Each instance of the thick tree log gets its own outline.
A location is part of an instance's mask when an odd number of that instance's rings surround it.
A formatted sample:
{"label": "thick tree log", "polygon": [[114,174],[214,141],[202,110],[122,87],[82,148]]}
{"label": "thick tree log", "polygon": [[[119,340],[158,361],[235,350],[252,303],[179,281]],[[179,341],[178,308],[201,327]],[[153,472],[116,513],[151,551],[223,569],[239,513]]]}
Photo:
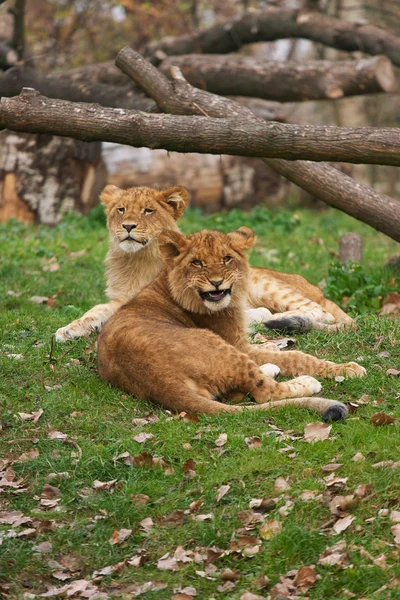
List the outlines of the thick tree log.
{"label": "thick tree log", "polygon": [[[0,97],[9,97],[18,96],[24,87],[34,88],[46,97],[55,98],[77,102],[97,103],[103,106],[137,110],[153,113],[160,112],[153,99],[145,96],[141,90],[113,64],[111,69],[107,62],[83,68],[45,76],[34,69],[15,67],[4,73],[0,73]],[[243,104],[264,120],[286,121],[286,115],[284,107],[275,102],[248,98],[237,98],[238,104]],[[1,67],[1,46],[0,48],[0,69]],[[114,70],[119,74],[119,79],[115,75]]]}
{"label": "thick tree log", "polygon": [[158,111],[154,101],[144,95],[126,78],[125,86],[118,86],[108,85],[91,80],[86,82],[80,80],[76,81],[66,73],[64,77],[44,76],[34,69],[15,67],[0,75],[0,95],[6,97],[17,96],[24,87],[30,87],[35,89],[45,96],[52,98],[59,98],[75,102],[83,102],[96,103],[105,106],[138,110],[143,110],[147,112]]}
{"label": "thick tree log", "polygon": [[[165,105],[165,97],[177,115],[185,109],[191,114],[196,111],[206,116],[189,116],[156,115],[79,103],[48,99],[33,90],[24,89],[20,96],[12,98],[3,98],[0,104],[0,128],[20,131],[67,136],[87,141],[110,141],[138,147],[162,148],[182,152],[193,152],[277,158],[314,160],[321,161],[358,162],[400,165],[400,131],[394,128],[381,129],[369,128],[343,128],[319,126],[315,127],[266,122],[256,118],[250,110],[224,98],[234,117],[224,118],[210,118],[207,112],[212,106],[200,110],[196,102],[183,104],[174,91],[176,86],[155,69],[156,75],[165,80],[163,91],[169,95],[163,97],[160,87],[154,95],[160,108]],[[213,98],[220,98],[209,94]]]}
{"label": "thick tree log", "polygon": [[[323,163],[317,164],[304,161],[289,162],[284,160],[263,158],[262,160],[276,171],[326,203],[370,225],[400,243],[400,202],[383,194],[378,193],[368,186],[361,184],[329,165]],[[195,106],[200,114],[206,110],[213,117],[222,118],[230,114],[240,115],[240,107],[227,104],[226,99],[192,87],[181,74],[178,68],[172,71],[175,85],[170,88],[171,94],[164,105],[167,110],[176,110],[181,114],[186,106],[191,115]],[[146,93],[153,95],[153,89],[157,87],[159,80],[159,72],[139,55],[126,47],[117,56],[116,65],[122,65],[125,72],[129,71],[136,81],[140,80],[142,73],[146,72],[144,79],[143,88]],[[254,115],[249,118],[255,119]]]}
{"label": "thick tree log", "polygon": [[248,96],[283,102],[294,102],[308,100],[330,99],[381,92],[393,92],[397,89],[396,75],[391,62],[384,55],[355,61],[312,61],[302,62],[288,61],[282,62],[268,61],[246,57],[227,55],[213,55],[195,54],[169,57],[159,65],[159,69],[168,77],[172,66],[178,66],[186,80],[194,86],[222,96],[231,95]]}
{"label": "thick tree log", "polygon": [[303,38],[348,52],[361,51],[371,55],[385,54],[395,65],[400,66],[400,38],[383,29],[372,25],[350,22],[330,17],[321,13],[271,7],[260,11],[250,11],[238,18],[220,23],[208,29],[188,35],[165,39],[149,44],[144,50],[144,55],[157,65],[167,55],[177,55],[199,53],[222,54],[238,51],[245,44],[289,38]]}

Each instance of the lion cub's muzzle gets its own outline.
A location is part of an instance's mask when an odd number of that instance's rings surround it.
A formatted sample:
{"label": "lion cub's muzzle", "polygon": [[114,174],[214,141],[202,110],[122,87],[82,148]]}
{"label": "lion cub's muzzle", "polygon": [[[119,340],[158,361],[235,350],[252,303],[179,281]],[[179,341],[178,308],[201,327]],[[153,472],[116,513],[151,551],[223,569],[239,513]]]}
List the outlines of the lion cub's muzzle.
{"label": "lion cub's muzzle", "polygon": [[219,289],[219,285],[223,282],[221,281],[216,285],[215,289],[207,291],[199,291],[200,296],[204,301],[216,303],[219,302],[229,295],[231,294],[232,288]]}

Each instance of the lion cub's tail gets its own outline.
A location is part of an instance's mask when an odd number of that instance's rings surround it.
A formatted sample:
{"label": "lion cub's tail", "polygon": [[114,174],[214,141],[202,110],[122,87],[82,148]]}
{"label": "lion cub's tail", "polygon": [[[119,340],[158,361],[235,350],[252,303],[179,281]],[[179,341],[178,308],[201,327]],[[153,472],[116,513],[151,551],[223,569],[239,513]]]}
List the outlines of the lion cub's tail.
{"label": "lion cub's tail", "polygon": [[206,403],[199,403],[199,413],[208,414],[215,414],[218,412],[224,412],[233,413],[242,412],[248,410],[260,410],[268,412],[274,410],[287,406],[293,406],[307,408],[313,410],[322,415],[323,421],[337,421],[344,420],[348,414],[348,409],[345,404],[338,401],[319,397],[302,397],[298,398],[293,398],[278,400],[273,400],[261,404],[241,405],[243,406],[222,404],[222,403],[211,401],[213,405],[211,409]]}

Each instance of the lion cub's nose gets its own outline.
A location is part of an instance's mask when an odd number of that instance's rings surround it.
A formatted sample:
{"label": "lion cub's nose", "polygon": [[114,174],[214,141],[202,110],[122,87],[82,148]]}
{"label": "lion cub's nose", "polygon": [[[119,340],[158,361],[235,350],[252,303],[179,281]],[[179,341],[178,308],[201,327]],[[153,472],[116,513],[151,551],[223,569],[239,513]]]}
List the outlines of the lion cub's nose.
{"label": "lion cub's nose", "polygon": [[223,279],[218,279],[220,280],[209,280],[211,284],[213,284],[217,289],[218,287],[223,281]]}
{"label": "lion cub's nose", "polygon": [[125,223],[123,224],[123,228],[125,228],[128,233],[133,229],[135,229],[137,226],[137,224],[129,223],[131,224]]}

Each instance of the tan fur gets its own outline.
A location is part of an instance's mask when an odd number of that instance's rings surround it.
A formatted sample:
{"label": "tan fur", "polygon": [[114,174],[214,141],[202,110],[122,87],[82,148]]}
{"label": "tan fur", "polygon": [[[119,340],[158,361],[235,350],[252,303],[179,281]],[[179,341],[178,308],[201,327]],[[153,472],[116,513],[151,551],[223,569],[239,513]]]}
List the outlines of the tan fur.
{"label": "tan fur", "polygon": [[[250,271],[245,251],[254,244],[254,234],[250,229],[243,227],[229,234],[212,231],[203,231],[186,237],[177,232],[165,231],[158,237],[160,250],[165,262],[165,267],[155,281],[124,306],[108,321],[99,337],[98,348],[99,373],[101,378],[138,397],[155,401],[172,410],[213,414],[221,411],[240,412],[244,407],[227,405],[214,399],[238,391],[244,394],[251,394],[259,405],[251,407],[267,410],[287,403],[310,407],[322,413],[328,408],[344,405],[324,399],[298,398],[317,393],[321,386],[313,377],[304,376],[287,382],[278,382],[263,373],[259,367],[265,363],[277,364],[283,374],[333,376],[337,374],[352,376],[365,374],[365,370],[355,363],[338,365],[298,352],[276,352],[250,345],[247,339],[246,311]],[[275,404],[270,399],[297,398]]]}
{"label": "tan fur", "polygon": [[[57,342],[85,336],[95,330],[100,330],[104,323],[124,304],[136,295],[158,275],[163,265],[157,242],[157,236],[164,229],[179,231],[176,221],[183,214],[188,202],[188,193],[184,188],[174,187],[161,191],[145,187],[131,188],[125,191],[109,184],[100,195],[106,210],[110,244],[106,259],[107,295],[110,301],[105,304],[96,305],[81,317],[56,332]],[[136,224],[129,235],[138,241],[124,241],[128,234],[123,225]],[[153,209],[151,214],[144,213]]]}
{"label": "tan fur", "polygon": [[[131,188],[125,191],[109,184],[103,191],[101,198],[106,208],[107,222],[110,238],[110,247],[106,258],[107,294],[110,302],[95,306],[78,319],[56,331],[56,339],[61,342],[86,335],[95,330],[99,331],[104,324],[116,311],[122,305],[134,297],[157,276],[163,265],[156,241],[158,234],[164,229],[179,231],[176,221],[183,214],[188,202],[188,193],[183,187],[173,187],[161,192],[154,189],[145,187]],[[250,315],[253,322],[263,322],[273,319],[272,324],[279,328],[278,319],[282,324],[290,317],[301,315],[303,320],[299,328],[306,330],[311,328],[335,330],[345,326],[353,326],[353,320],[331,301],[327,300],[319,289],[308,282],[301,276],[282,273],[268,269],[251,268],[250,280],[249,307],[255,308],[264,307],[261,311],[251,311]],[[124,245],[123,240],[127,233],[122,224],[137,223],[134,234],[138,240],[149,240],[145,247],[138,244],[133,247]],[[155,212],[147,216],[142,213],[145,208],[155,209]],[[124,216],[118,212],[118,208],[126,208]]]}

